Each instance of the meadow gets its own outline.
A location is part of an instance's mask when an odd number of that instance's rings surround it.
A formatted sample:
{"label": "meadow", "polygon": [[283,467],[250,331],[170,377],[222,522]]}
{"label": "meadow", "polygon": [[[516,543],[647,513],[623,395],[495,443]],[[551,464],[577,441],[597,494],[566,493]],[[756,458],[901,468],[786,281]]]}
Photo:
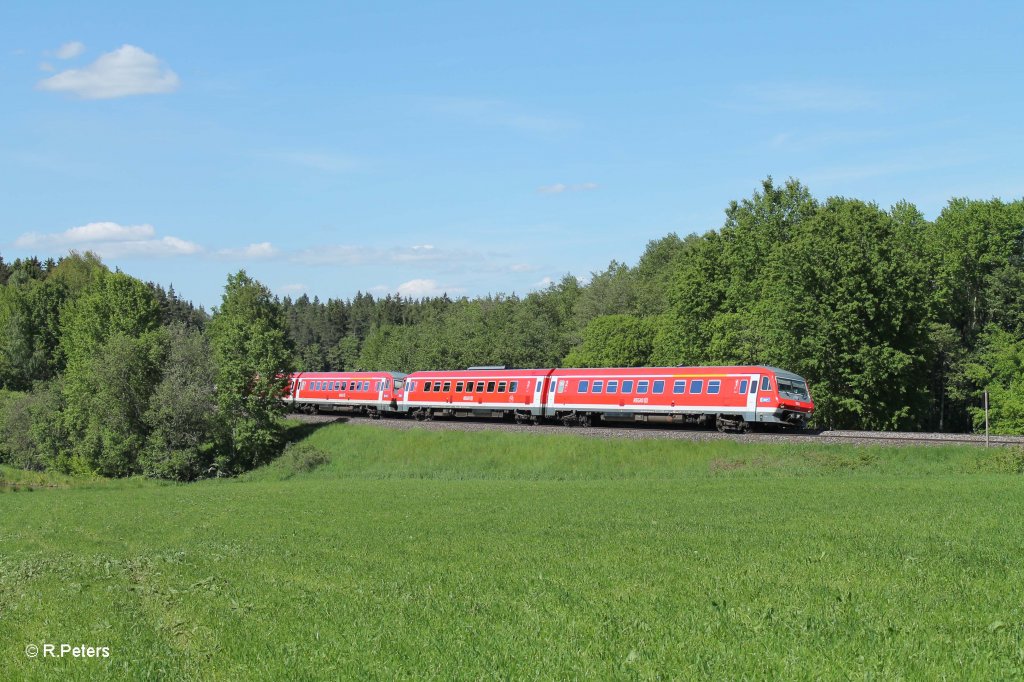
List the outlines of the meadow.
{"label": "meadow", "polygon": [[[1018,679],[1024,669],[1024,452],[1000,448],[954,447],[903,448],[604,440],[539,434],[394,431],[367,425],[336,424],[309,431],[277,461],[240,478],[187,484],[57,478],[0,470],[0,655],[0,677],[7,679],[604,679],[843,679]],[[27,658],[24,647],[48,643],[110,647],[108,659]]]}

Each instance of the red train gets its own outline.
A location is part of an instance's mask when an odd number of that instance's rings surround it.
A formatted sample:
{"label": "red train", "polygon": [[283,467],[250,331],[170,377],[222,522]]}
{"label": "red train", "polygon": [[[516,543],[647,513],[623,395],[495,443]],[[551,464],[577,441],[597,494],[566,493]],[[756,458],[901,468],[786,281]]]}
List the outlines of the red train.
{"label": "red train", "polygon": [[510,369],[491,367],[449,371],[420,371],[407,375],[395,372],[357,372],[301,373],[292,376],[286,400],[296,409],[321,411],[350,410],[377,416],[392,414],[424,419],[439,417],[492,417],[534,423],[555,420],[567,425],[590,425],[600,422],[657,422],[716,426],[721,431],[743,431],[754,424],[804,428],[815,408],[804,379],[796,374],[768,366],[724,366],[718,367],[605,368],[587,369]]}

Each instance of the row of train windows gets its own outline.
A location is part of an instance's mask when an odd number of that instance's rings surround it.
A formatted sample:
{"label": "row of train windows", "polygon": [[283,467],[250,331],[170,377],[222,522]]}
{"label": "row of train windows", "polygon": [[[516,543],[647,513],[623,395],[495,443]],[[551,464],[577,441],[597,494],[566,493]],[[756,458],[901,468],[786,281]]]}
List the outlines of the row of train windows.
{"label": "row of train windows", "polygon": [[[605,389],[605,380],[594,380],[591,387],[590,380],[579,380],[577,388],[578,393],[591,393],[595,394],[606,393],[611,394],[615,393],[630,394],[634,393],[634,380],[623,380],[619,391],[620,382],[616,380],[609,380]],[[664,394],[666,384],[665,380],[654,380],[652,384],[649,380],[638,380],[636,384],[636,394],[647,394],[649,390],[654,394]],[[703,394],[705,381],[701,379],[689,380],[689,394]],[[685,394],[687,390],[687,380],[675,380],[672,389],[672,394]],[[720,392],[721,380],[707,380],[707,394],[716,394]],[[744,380],[740,392],[746,393],[746,384]]]}
{"label": "row of train windows", "polygon": [[[518,388],[518,381],[477,381],[475,384],[475,392],[480,393],[486,392],[491,393],[495,392],[502,393],[508,392],[515,393]],[[446,393],[450,391],[453,383],[449,381],[436,381],[432,383],[429,381],[424,381],[423,386],[423,392],[442,392]],[[474,382],[457,381],[455,385],[455,392],[459,393],[468,392],[474,392]]]}
{"label": "row of train windows", "polygon": [[[340,390],[365,391],[369,390],[371,382],[368,380],[363,381],[314,381],[310,382],[311,390],[318,391],[336,391]],[[373,390],[378,391],[381,389],[381,381],[375,381]]]}

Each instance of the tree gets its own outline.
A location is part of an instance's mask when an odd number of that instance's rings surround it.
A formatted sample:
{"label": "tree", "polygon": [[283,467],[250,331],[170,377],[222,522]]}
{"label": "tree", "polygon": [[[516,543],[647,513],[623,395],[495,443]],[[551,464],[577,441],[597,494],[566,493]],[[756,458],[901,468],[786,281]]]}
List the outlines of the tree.
{"label": "tree", "polygon": [[142,418],[149,432],[145,448],[140,455],[140,468],[146,476],[187,481],[201,477],[213,463],[218,424],[216,408],[215,371],[209,342],[203,333],[183,321],[165,328],[166,349],[160,380],[150,395],[146,412]]}
{"label": "tree", "polygon": [[643,319],[628,315],[609,315],[594,318],[584,331],[582,344],[570,352],[564,360],[564,365],[570,367],[635,367],[649,364],[654,331],[654,318]]}
{"label": "tree", "polygon": [[115,477],[138,473],[138,453],[145,443],[148,431],[142,418],[159,377],[164,345],[159,329],[159,308],[151,289],[142,282],[122,273],[94,270],[91,275],[92,280],[82,295],[63,310],[60,345],[67,363],[62,390],[65,402],[63,420],[71,441],[71,468]]}
{"label": "tree", "polygon": [[280,447],[282,431],[278,418],[284,407],[280,399],[292,370],[292,350],[288,341],[282,309],[265,286],[250,277],[243,270],[228,277],[221,305],[209,323],[210,339],[216,366],[216,396],[220,417],[224,426],[223,450],[216,459],[217,467],[226,474],[248,469],[268,461]]}

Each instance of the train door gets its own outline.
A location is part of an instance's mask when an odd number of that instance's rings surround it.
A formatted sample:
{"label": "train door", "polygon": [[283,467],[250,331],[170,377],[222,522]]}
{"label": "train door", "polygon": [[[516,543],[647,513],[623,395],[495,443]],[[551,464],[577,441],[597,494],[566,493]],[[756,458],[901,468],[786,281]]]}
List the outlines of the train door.
{"label": "train door", "polygon": [[747,396],[746,409],[749,414],[750,421],[757,421],[757,411],[758,389],[760,378],[760,374],[754,374],[749,377],[750,381],[750,385]]}
{"label": "train door", "polygon": [[391,382],[390,378],[386,378],[377,381],[378,392],[377,401],[378,401],[377,406],[380,410],[386,409],[391,399]]}

